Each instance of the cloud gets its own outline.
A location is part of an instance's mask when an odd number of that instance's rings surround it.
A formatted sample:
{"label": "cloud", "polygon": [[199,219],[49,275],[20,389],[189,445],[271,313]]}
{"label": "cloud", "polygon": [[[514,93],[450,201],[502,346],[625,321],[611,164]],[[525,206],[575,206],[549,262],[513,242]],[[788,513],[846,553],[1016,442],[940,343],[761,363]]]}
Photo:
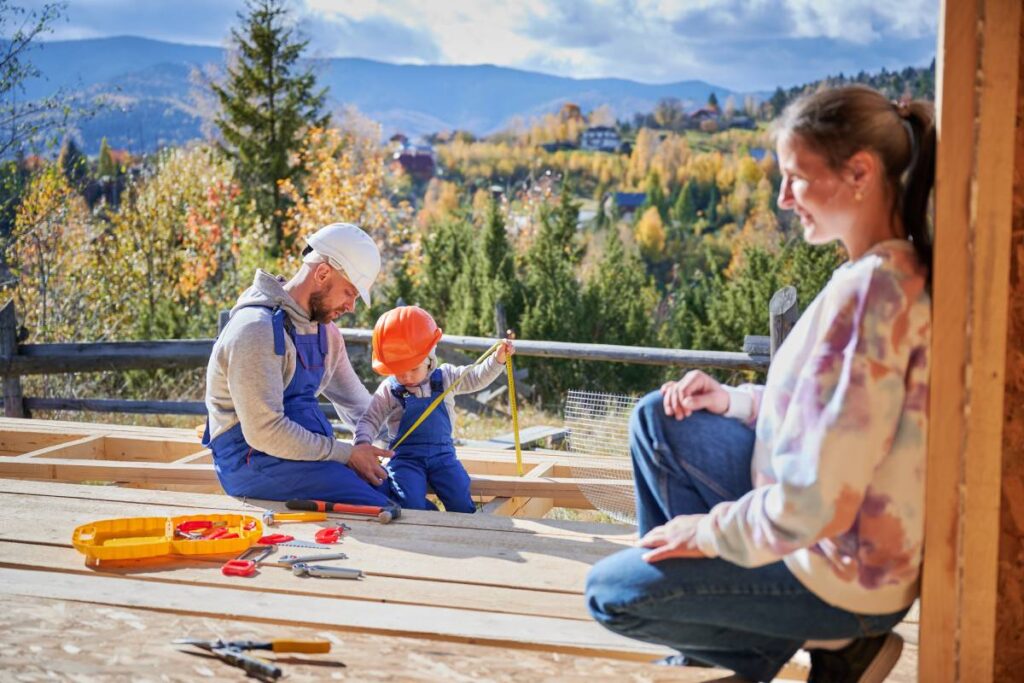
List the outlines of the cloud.
{"label": "cloud", "polygon": [[[926,64],[934,56],[939,0],[605,0],[520,0],[510,3],[487,3],[476,0],[290,0],[302,32],[311,39],[312,53],[318,56],[356,56],[390,62],[453,64],[495,64],[581,78],[616,77],[659,83],[699,79],[739,90],[766,89],[809,81],[833,73]],[[124,34],[223,46],[244,0],[74,0],[54,37],[79,37]],[[36,7],[44,0],[20,0]]]}
{"label": "cloud", "polygon": [[[230,30],[237,22],[237,13],[245,7],[244,0],[175,0],[168,2],[160,0],[75,0],[68,3],[62,17],[53,26],[54,32],[46,38],[53,40],[64,40],[122,35],[133,35],[168,41],[195,44],[222,45],[228,37]],[[53,0],[16,0],[15,4],[35,10]]]}

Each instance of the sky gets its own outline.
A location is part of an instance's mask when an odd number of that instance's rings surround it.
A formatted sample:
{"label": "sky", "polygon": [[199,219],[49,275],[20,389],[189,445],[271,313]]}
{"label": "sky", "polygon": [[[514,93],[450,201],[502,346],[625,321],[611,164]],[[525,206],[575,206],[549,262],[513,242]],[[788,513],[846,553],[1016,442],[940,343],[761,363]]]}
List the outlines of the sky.
{"label": "sky", "polygon": [[[618,77],[649,83],[665,83],[696,79],[737,90],[765,90],[804,83],[828,75],[927,65],[935,55],[939,0],[470,0],[289,0],[293,13],[315,56],[359,57],[395,63],[438,64],[492,64],[579,78]],[[131,35],[183,43],[225,46],[244,0],[71,0],[48,39],[59,40]],[[30,7],[42,5],[46,0],[13,0],[12,4]]]}

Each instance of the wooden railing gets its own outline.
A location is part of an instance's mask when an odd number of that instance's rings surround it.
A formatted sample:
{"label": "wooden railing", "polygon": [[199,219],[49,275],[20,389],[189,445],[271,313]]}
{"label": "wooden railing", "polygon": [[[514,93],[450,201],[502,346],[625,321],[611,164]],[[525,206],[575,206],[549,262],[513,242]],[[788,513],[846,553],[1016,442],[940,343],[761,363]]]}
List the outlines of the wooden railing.
{"label": "wooden railing", "polygon": [[[21,344],[17,342],[17,323],[15,307],[12,300],[0,308],[0,374],[3,378],[5,416],[26,417],[34,410],[56,410],[156,414],[206,415],[203,401],[132,400],[109,398],[58,398],[24,397],[20,376],[88,372],[169,369],[192,369],[206,366],[213,348],[214,339],[75,343]],[[788,287],[776,292],[769,307],[771,337],[747,337],[742,352],[730,352],[576,343],[520,339],[516,341],[517,356],[670,366],[764,371],[768,366],[771,356],[796,319],[797,304],[796,289]],[[438,345],[439,351],[484,352],[494,343],[492,338],[445,335]],[[372,331],[366,329],[342,328],[341,332],[348,345],[370,345]],[[321,406],[328,415],[334,415],[333,407],[326,403]]]}

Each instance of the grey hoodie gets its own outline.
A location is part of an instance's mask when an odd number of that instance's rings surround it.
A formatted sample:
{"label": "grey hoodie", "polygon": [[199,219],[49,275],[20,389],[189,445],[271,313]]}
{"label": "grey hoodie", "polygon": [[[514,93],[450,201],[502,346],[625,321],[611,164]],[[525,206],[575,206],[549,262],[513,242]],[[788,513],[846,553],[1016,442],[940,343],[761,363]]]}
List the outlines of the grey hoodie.
{"label": "grey hoodie", "polygon": [[[351,452],[352,444],[309,431],[283,415],[283,395],[295,372],[296,352],[289,335],[285,334],[285,354],[279,357],[274,351],[272,311],[278,305],[289,315],[297,334],[317,333],[317,325],[283,288],[284,281],[258,269],[252,286],[242,294],[232,312],[231,318],[214,345],[207,371],[206,401],[211,436],[215,437],[240,422],[245,441],[255,449],[280,458],[294,460],[332,460],[347,463]],[[368,407],[370,395],[352,368],[340,330],[333,324],[326,325],[328,345],[324,375],[318,391],[333,403],[341,418],[354,425]]]}

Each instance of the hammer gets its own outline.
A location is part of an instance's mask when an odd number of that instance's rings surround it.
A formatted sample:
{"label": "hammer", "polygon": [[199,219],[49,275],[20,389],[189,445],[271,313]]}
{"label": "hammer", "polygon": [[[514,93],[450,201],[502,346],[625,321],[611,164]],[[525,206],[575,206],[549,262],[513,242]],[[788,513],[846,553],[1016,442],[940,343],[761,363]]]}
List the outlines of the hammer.
{"label": "hammer", "polygon": [[294,513],[285,513],[270,511],[263,511],[262,520],[264,527],[272,527],[282,522],[307,522],[326,521],[326,514],[321,511]]}
{"label": "hammer", "polygon": [[359,505],[315,500],[308,500],[294,499],[286,502],[286,508],[294,510],[306,510],[324,513],[329,512],[372,517],[376,517],[380,522],[386,524],[401,517],[401,509],[399,505],[394,503],[384,506]]}

